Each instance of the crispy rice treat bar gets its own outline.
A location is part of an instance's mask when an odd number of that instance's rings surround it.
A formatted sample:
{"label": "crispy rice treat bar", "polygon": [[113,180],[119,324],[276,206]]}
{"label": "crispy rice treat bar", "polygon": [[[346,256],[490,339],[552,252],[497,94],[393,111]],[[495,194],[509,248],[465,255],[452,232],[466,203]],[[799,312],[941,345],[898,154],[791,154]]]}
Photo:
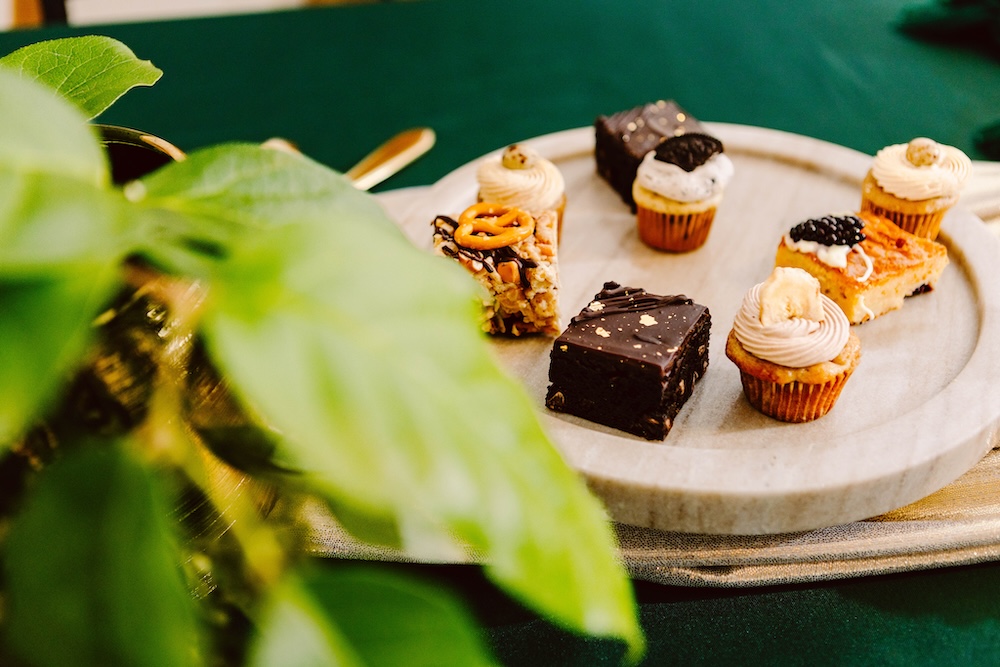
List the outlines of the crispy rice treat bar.
{"label": "crispy rice treat bar", "polygon": [[535,218],[520,209],[481,201],[465,210],[457,220],[446,216],[439,216],[433,220],[433,244],[436,252],[453,258],[469,270],[485,289],[483,327],[488,334],[512,336],[538,333],[556,336],[560,330],[558,302],[557,215],[552,211],[546,211]]}

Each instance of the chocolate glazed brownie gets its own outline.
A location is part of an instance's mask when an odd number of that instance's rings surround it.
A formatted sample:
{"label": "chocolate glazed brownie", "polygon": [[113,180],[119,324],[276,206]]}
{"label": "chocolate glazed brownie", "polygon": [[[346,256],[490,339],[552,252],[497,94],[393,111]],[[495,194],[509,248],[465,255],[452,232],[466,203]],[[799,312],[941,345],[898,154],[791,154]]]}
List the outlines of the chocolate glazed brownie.
{"label": "chocolate glazed brownie", "polygon": [[554,343],[551,353],[546,406],[552,410],[571,414],[652,440],[665,438],[682,406],[691,395],[695,384],[707,370],[711,319],[708,309],[684,296],[660,296],[609,281],[589,305],[578,314]]}
{"label": "chocolate glazed brownie", "polygon": [[598,172],[615,190],[626,203],[635,211],[632,189],[638,167],[646,153],[656,148],[664,139],[687,133],[706,133],[705,129],[698,120],[691,116],[675,102],[661,100],[656,102],[616,113],[610,116],[599,116],[595,121],[595,156]]}

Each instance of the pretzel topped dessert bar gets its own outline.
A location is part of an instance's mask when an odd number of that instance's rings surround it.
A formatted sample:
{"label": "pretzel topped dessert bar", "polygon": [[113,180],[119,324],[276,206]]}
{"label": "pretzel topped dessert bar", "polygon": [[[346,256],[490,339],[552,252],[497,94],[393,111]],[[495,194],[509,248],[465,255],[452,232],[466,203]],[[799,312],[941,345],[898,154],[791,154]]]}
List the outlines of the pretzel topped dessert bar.
{"label": "pretzel topped dessert bar", "polygon": [[481,202],[467,208],[457,219],[441,215],[433,220],[433,244],[436,253],[453,258],[470,271],[486,292],[484,299],[483,330],[492,335],[518,336],[537,333],[557,336],[560,330],[558,302],[557,215],[554,211],[544,211],[536,217],[518,208],[487,202]]}

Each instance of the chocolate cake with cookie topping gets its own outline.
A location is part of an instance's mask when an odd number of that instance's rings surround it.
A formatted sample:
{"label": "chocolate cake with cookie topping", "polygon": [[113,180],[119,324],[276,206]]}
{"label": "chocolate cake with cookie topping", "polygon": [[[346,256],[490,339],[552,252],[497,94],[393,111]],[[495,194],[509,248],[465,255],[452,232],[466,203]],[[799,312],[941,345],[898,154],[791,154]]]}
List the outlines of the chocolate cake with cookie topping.
{"label": "chocolate cake with cookie topping", "polygon": [[601,115],[595,121],[595,156],[598,172],[615,190],[626,204],[635,210],[632,187],[639,164],[644,156],[666,138],[691,132],[704,133],[705,129],[700,122],[689,114],[674,101],[662,100],[607,116]]}
{"label": "chocolate cake with cookie topping", "polygon": [[663,440],[673,426],[673,421],[707,369],[711,318],[708,308],[683,295],[659,296],[638,288],[626,287],[608,281],[590,303],[576,316],[554,343],[550,356],[549,381],[546,402],[547,407],[652,440]]}

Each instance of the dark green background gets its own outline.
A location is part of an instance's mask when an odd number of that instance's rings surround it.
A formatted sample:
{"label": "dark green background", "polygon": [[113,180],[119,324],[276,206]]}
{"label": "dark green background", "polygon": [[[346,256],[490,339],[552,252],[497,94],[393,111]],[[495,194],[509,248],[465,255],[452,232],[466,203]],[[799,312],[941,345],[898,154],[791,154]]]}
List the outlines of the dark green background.
{"label": "dark green background", "polygon": [[[895,29],[896,18],[911,2],[819,1],[527,1],[425,0],[322,8],[246,16],[0,34],[0,54],[45,37],[94,33],[116,36],[166,72],[156,87],[132,91],[100,120],[146,129],[188,150],[223,141],[286,137],[324,164],[344,170],[392,132],[412,126],[431,125],[439,136],[434,151],[380,188],[430,184],[459,165],[506,143],[553,131],[592,124],[594,117],[660,98],[674,98],[700,119],[759,125],[809,135],[869,152],[922,135],[958,146],[978,158],[971,140],[977,128],[1000,120],[1000,60],[976,45],[942,45],[913,41]],[[679,588],[637,583],[642,619],[650,646],[649,664],[788,664],[915,665],[1000,664],[1000,565],[982,565],[811,585],[737,590]],[[577,638],[550,627],[499,595],[473,568],[397,566],[455,588],[472,603],[502,659],[510,665],[616,665],[622,650],[614,643]]]}
{"label": "dark green background", "polygon": [[310,9],[234,17],[0,34],[0,51],[5,52],[44,36],[93,32],[118,37],[166,72],[156,87],[132,91],[100,119],[158,133],[187,150],[227,140],[261,140],[277,135],[295,141],[307,154],[336,169],[345,169],[391,133],[410,126],[430,125],[438,132],[438,145],[432,153],[385,187],[430,184],[455,167],[503,144],[549,132],[591,124],[596,116],[662,98],[675,98],[697,118],[763,126],[802,133],[868,152],[924,134],[974,153],[971,136],[977,127],[1000,120],[1000,62],[973,48],[956,48],[913,41],[893,28],[901,9],[921,0],[820,2],[779,0],[680,2],[672,0],[505,1],[425,0]]}

